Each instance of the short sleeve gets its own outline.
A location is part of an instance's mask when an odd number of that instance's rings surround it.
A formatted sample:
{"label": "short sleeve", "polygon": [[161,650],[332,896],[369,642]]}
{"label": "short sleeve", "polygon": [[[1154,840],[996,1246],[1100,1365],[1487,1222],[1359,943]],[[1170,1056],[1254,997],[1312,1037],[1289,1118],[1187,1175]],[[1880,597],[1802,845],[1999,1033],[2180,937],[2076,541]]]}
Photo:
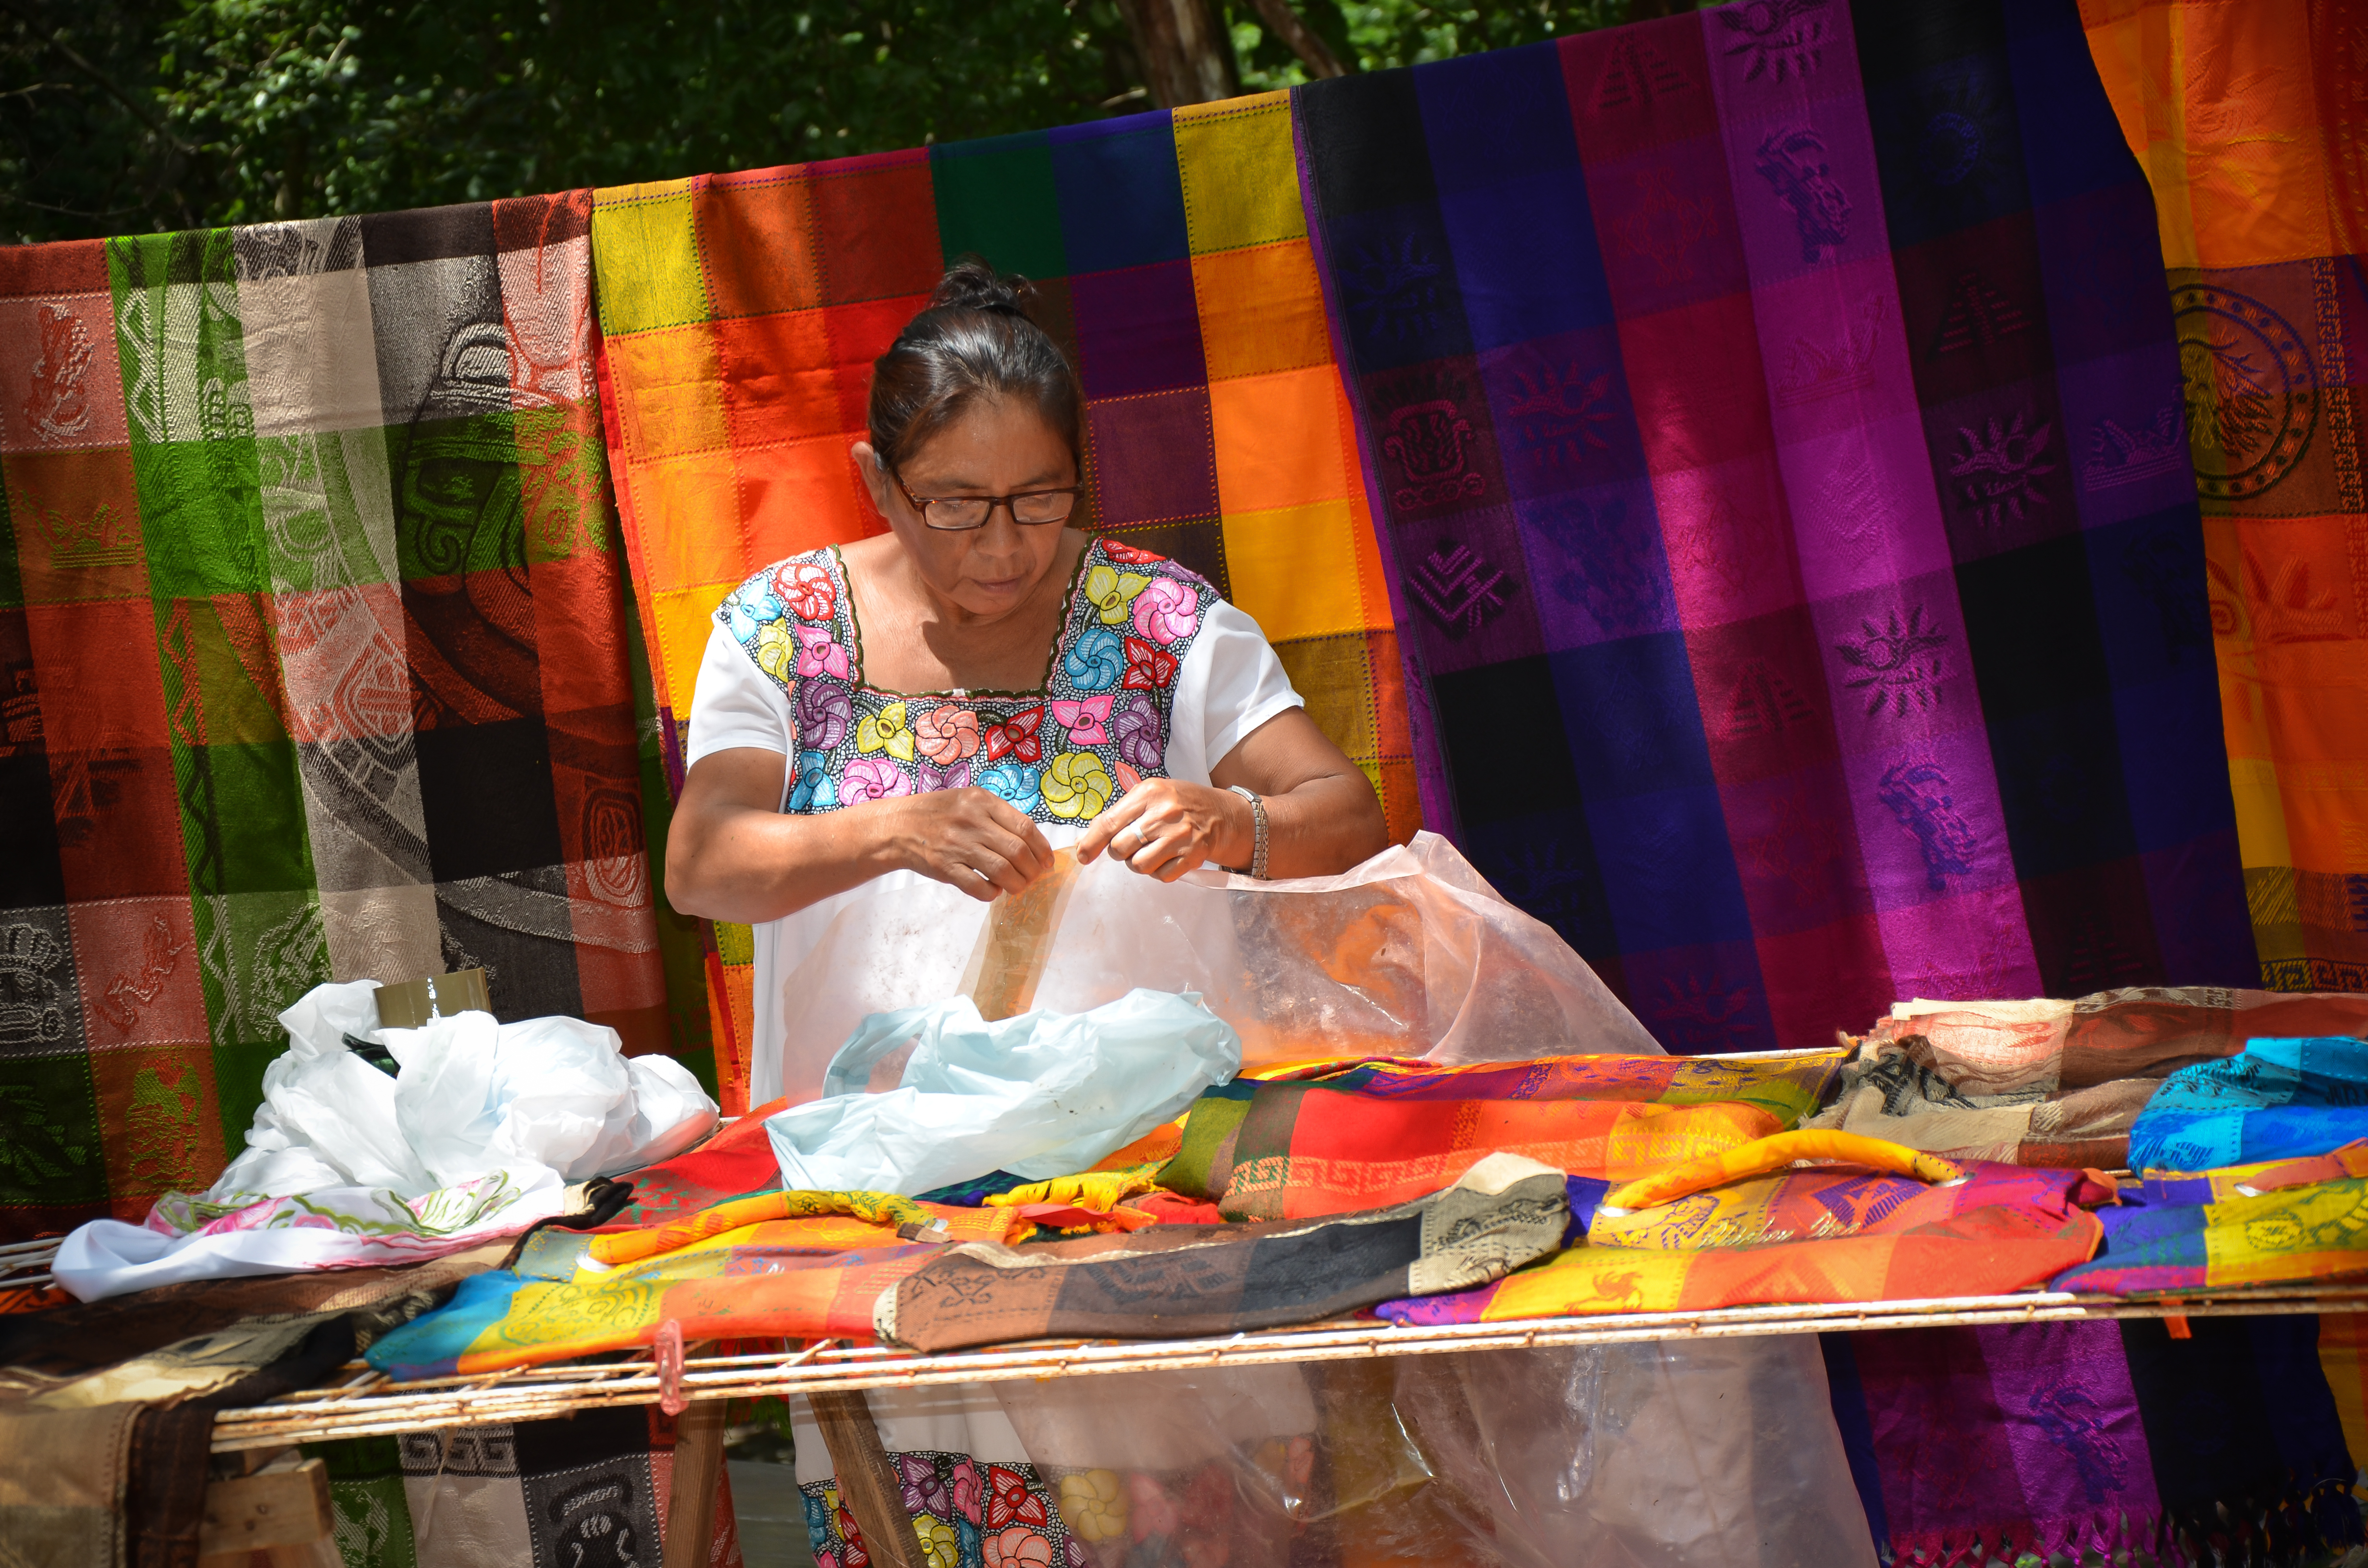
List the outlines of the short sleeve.
{"label": "short sleeve", "polygon": [[1286,709],[1304,706],[1280,661],[1253,619],[1234,606],[1209,595],[1200,628],[1178,672],[1165,759],[1169,777],[1206,785],[1213,769],[1251,733]]}
{"label": "short sleeve", "polygon": [[685,756],[686,770],[705,756],[720,751],[742,747],[760,748],[790,756],[794,748],[794,729],[788,698],[781,688],[764,674],[723,625],[712,628],[695,683]]}

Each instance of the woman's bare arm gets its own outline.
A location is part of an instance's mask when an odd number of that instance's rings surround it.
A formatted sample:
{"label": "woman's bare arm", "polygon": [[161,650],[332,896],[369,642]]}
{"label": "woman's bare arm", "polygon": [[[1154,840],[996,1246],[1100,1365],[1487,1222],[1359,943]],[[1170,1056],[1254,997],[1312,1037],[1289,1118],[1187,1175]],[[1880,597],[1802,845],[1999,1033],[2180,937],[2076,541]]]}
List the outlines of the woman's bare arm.
{"label": "woman's bare arm", "polygon": [[985,790],[966,789],[871,801],[813,815],[780,812],[789,760],[782,754],[757,747],[734,747],[711,754],[693,765],[671,822],[666,850],[667,900],[679,913],[750,925],[777,919],[894,869],[916,870],[983,900],[1024,889],[1051,867],[1051,851],[1037,826],[1014,808]]}

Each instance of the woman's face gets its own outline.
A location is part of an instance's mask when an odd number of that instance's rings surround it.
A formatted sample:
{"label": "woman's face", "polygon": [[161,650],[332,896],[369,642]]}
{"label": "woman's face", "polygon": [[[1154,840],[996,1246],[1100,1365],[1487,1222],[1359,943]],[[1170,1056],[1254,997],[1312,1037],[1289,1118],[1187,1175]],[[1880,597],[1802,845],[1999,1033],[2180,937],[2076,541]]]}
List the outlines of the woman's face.
{"label": "woman's face", "polygon": [[854,449],[879,507],[928,587],[979,620],[995,620],[1026,604],[1059,556],[1063,525],[1017,526],[1008,507],[995,507],[984,528],[956,532],[928,528],[904,492],[924,500],[971,495],[996,495],[1076,484],[1076,463],[1064,439],[1023,399],[1000,398],[975,403],[908,454],[893,477],[882,467],[867,443]]}

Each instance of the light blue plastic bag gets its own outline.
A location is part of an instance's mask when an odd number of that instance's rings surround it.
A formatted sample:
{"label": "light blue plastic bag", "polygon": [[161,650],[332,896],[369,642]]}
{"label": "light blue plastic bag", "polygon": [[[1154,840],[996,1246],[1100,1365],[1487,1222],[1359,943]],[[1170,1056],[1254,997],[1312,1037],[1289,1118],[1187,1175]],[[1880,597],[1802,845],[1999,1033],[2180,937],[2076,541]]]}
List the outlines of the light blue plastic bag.
{"label": "light blue plastic bag", "polygon": [[[1078,1172],[1182,1112],[1203,1089],[1230,1080],[1240,1066],[1242,1044],[1235,1029],[1204,1008],[1198,995],[1138,990],[1080,1015],[1032,1012],[988,1024],[968,996],[867,1017],[834,1057],[825,1078],[825,1098],[791,1108],[768,1119],[767,1129],[789,1189],[884,1191],[910,1196],[1002,1170],[1034,1180]],[[863,1094],[873,1064],[918,1035],[896,1090]]]}

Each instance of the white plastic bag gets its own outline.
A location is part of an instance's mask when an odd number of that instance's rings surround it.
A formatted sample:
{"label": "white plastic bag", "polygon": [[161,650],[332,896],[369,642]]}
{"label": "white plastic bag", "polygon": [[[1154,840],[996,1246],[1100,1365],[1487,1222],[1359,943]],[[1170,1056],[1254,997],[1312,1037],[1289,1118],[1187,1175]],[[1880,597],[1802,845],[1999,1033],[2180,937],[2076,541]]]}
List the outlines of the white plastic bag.
{"label": "white plastic bag", "polygon": [[[1241,1038],[1193,996],[1136,989],[1080,1015],[1037,1010],[989,1024],[968,995],[866,1018],[832,1059],[825,1078],[825,1096],[774,1115],[766,1125],[788,1187],[916,1194],[1002,1170],[1035,1180],[1079,1171],[1178,1114],[1205,1088],[1230,1080],[1241,1063]],[[877,1095],[863,1092],[873,1065],[918,1035],[897,1087]]]}

